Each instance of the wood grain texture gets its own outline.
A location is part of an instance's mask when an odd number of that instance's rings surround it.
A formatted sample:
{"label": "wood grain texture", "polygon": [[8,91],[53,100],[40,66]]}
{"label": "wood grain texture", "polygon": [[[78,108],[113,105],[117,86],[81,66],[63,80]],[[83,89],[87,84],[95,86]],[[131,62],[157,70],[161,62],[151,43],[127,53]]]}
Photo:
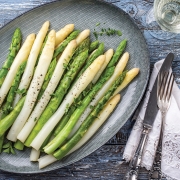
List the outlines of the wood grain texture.
{"label": "wood grain texture", "polygon": [[[112,139],[99,149],[87,157],[75,163],[64,168],[46,173],[33,175],[28,174],[24,175],[14,174],[0,171],[0,180],[9,179],[15,180],[24,179],[61,179],[72,180],[76,179],[80,180],[89,179],[105,179],[109,180],[122,179],[127,168],[127,164],[121,164],[123,151],[125,145],[131,130],[134,122],[129,120]],[[146,40],[149,50],[150,55],[151,67],[152,68],[154,63],[159,60],[163,59],[170,52],[175,53],[175,60],[173,63],[173,70],[177,83],[180,84],[180,52],[180,35],[172,35],[172,38],[166,40],[162,40],[158,38],[158,33],[161,33],[161,30],[157,27],[153,27],[148,24],[147,19],[147,15],[153,4],[153,0],[106,0],[106,2],[112,3],[125,11],[130,14],[130,15],[138,26],[143,34]],[[0,0],[0,27],[4,26],[7,23],[14,18],[27,11],[39,5],[44,4],[49,2],[53,2],[53,0]],[[147,179],[147,171],[143,169],[140,172],[139,180],[143,180]]]}

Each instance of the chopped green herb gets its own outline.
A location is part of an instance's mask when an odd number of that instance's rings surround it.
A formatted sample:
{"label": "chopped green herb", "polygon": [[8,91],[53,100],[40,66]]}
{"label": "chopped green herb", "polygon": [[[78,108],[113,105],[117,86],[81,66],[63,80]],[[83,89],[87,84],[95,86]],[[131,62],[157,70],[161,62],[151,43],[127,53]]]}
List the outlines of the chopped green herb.
{"label": "chopped green herb", "polygon": [[87,91],[84,90],[82,93],[84,97],[87,95]]}
{"label": "chopped green herb", "polygon": [[90,108],[91,110],[94,109],[94,106],[90,105]]}
{"label": "chopped green herb", "polygon": [[20,95],[24,96],[26,92],[26,89],[22,89],[22,90],[19,89],[15,92],[18,93]]}
{"label": "chopped green herb", "polygon": [[121,36],[122,34],[123,33],[119,30],[116,31],[117,35]]}
{"label": "chopped green herb", "polygon": [[83,101],[79,101],[76,103],[76,107],[77,107],[81,106],[82,102]]}
{"label": "chopped green herb", "polygon": [[98,33],[97,32],[93,32],[94,35],[97,40],[98,38]]}
{"label": "chopped green herb", "polygon": [[75,104],[78,103],[78,98],[74,98],[74,102]]}
{"label": "chopped green herb", "polygon": [[67,63],[63,63],[63,68],[66,69],[67,69],[68,65]]}
{"label": "chopped green herb", "polygon": [[65,111],[65,113],[67,113],[69,109],[70,105],[69,107],[69,102],[66,106]]}
{"label": "chopped green herb", "polygon": [[[108,35],[106,36],[116,35],[121,36],[122,34],[120,30],[117,30],[109,28],[101,28],[101,31],[97,32],[94,28],[94,32],[93,33],[96,39],[98,39],[98,35],[99,36]],[[99,26],[100,24],[101,23],[97,23],[96,26]]]}
{"label": "chopped green herb", "polygon": [[9,112],[13,110],[13,107],[12,106],[8,106],[7,109],[8,113]]}
{"label": "chopped green herb", "polygon": [[100,24],[101,23],[96,23],[96,26],[99,26]]}

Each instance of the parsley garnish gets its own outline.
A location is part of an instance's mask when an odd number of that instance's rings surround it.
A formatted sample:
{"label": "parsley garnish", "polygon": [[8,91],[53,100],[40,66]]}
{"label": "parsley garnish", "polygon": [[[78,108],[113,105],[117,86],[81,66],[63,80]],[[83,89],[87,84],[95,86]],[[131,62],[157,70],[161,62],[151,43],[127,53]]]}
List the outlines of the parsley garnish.
{"label": "parsley garnish", "polygon": [[[98,39],[99,36],[107,35],[108,36],[116,35],[121,36],[122,34],[120,30],[116,30],[111,28],[101,28],[101,30],[100,31],[96,31],[95,28],[93,33],[96,39]],[[101,23],[97,23],[96,26],[99,26],[100,24]]]}
{"label": "parsley garnish", "polygon": [[94,108],[94,106],[90,105],[90,109],[93,110]]}
{"label": "parsley garnish", "polygon": [[9,105],[7,108],[7,111],[10,112],[13,110],[13,107]]}
{"label": "parsley garnish", "polygon": [[63,63],[63,68],[66,69],[67,69],[68,65],[67,63]]}
{"label": "parsley garnish", "polygon": [[69,107],[69,102],[66,106],[65,111],[65,113],[67,113],[69,109],[70,105]]}
{"label": "parsley garnish", "polygon": [[24,96],[26,93],[26,89],[22,89],[22,90],[19,89],[15,92],[18,93],[20,95]]}

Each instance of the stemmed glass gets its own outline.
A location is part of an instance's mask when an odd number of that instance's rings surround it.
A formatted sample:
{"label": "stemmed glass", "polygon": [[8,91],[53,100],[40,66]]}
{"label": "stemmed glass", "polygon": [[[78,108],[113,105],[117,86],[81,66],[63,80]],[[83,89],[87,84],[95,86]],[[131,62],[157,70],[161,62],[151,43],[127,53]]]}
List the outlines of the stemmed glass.
{"label": "stemmed glass", "polygon": [[155,0],[154,3],[154,15],[157,22],[161,28],[163,30],[176,33],[180,33],[180,0]]}
{"label": "stemmed glass", "polygon": [[151,29],[150,32],[151,35],[158,39],[165,40],[170,39],[176,36],[178,32],[179,34],[180,32],[180,0],[154,0],[154,5],[152,9],[148,12],[146,18],[146,22],[149,28]]}

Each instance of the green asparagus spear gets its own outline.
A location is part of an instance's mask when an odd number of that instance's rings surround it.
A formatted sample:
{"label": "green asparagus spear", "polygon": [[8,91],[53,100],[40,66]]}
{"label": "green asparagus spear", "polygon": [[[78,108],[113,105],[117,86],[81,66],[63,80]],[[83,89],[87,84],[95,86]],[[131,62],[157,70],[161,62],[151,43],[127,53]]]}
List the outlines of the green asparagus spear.
{"label": "green asparagus spear", "polygon": [[[73,56],[68,64],[66,68],[66,70],[68,70],[70,65],[78,55],[82,52],[86,50],[89,50],[90,41],[89,37],[87,38],[80,43],[76,49],[73,55]],[[66,71],[65,72],[66,74]]]}
{"label": "green asparagus spear", "polygon": [[93,52],[98,46],[99,45],[99,41],[97,40],[95,41],[90,44],[89,53],[89,54]]}
{"label": "green asparagus spear", "polygon": [[76,104],[72,104],[69,108],[65,115],[63,116],[61,120],[58,124],[54,131],[54,136],[57,136],[59,132],[63,129],[66,124],[75,110],[76,108]]}
{"label": "green asparagus spear", "polygon": [[55,58],[61,53],[62,53],[70,41],[76,38],[80,32],[79,30],[75,30],[77,31],[73,31],[60,45],[61,46],[58,46],[54,53],[53,58]]}
{"label": "green asparagus spear", "polygon": [[27,139],[24,144],[29,147],[31,143],[41,129],[48,120],[54,113],[56,111],[68,90],[72,82],[79,71],[83,65],[86,60],[88,56],[88,50],[86,50],[78,55],[70,66],[70,70],[65,74],[53,96],[48,105],[42,114],[37,122],[37,123]]}
{"label": "green asparagus spear", "polygon": [[[53,155],[55,158],[59,160],[63,158],[71,149],[84,135],[93,122],[93,121],[98,115],[101,110],[102,110],[106,103],[110,98],[113,94],[114,92],[117,88],[122,82],[125,77],[126,73],[127,72],[123,72],[114,82],[111,87],[101,99],[93,110],[88,117],[87,117],[78,130],[74,135],[66,144],[56,151],[55,152]],[[46,153],[53,152],[50,146],[49,145],[49,149],[45,147],[45,151]],[[64,137],[65,135],[67,138],[66,133],[67,133],[66,131],[62,133],[64,134],[60,134]]]}
{"label": "green asparagus spear", "polygon": [[37,101],[40,99],[48,85],[49,82],[52,76],[57,63],[56,58],[54,58],[51,62],[46,75],[42,86],[37,98]]}
{"label": "green asparagus spear", "polygon": [[114,68],[116,67],[112,67],[108,69],[104,75],[104,76],[101,77],[93,87],[91,91],[88,93],[82,101],[80,106],[78,107],[77,108],[71,116],[69,120],[65,126],[51,142],[44,148],[45,152],[49,154],[49,153],[53,153],[55,149],[62,145],[62,143],[66,140],[72,129],[86,108],[92,100],[93,98],[96,94],[102,87],[106,81],[110,78],[114,71]]}
{"label": "green asparagus spear", "polygon": [[11,113],[4,118],[0,121],[0,136],[1,138],[3,134],[4,136],[4,134],[9,128],[13,123],[17,117],[21,110],[23,106],[25,99],[26,96],[25,96],[23,97],[22,97],[20,101],[19,101],[15,107],[11,112]]}
{"label": "green asparagus spear", "polygon": [[87,38],[80,43],[76,49],[74,53],[73,58],[76,58],[82,51],[89,50],[90,42],[89,36],[88,38]]}
{"label": "green asparagus spear", "polygon": [[12,39],[11,45],[9,51],[9,53],[5,62],[2,67],[0,71],[0,87],[1,87],[8,72],[11,65],[12,64],[15,57],[20,48],[22,37],[21,32],[19,28],[17,28],[14,33]]}
{"label": "green asparagus spear", "polygon": [[41,152],[44,152],[44,149],[43,148],[47,145],[51,138],[52,136],[53,138],[53,131],[52,131],[45,140],[42,145],[40,149]]}
{"label": "green asparagus spear", "polygon": [[21,141],[17,140],[14,144],[14,148],[16,148],[18,150],[23,150],[24,149],[24,145]]}
{"label": "green asparagus spear", "polygon": [[81,75],[90,65],[97,57],[103,54],[104,50],[104,43],[101,43],[95,53],[93,53],[93,55],[88,57],[88,58],[85,65],[78,74],[75,80],[74,79],[74,84]]}
{"label": "green asparagus spear", "polygon": [[78,74],[79,77],[89,66],[96,58],[102,54],[103,54],[104,50],[104,43],[101,43],[98,48],[96,52],[89,58],[88,59],[86,65],[82,68],[81,73]]}
{"label": "green asparagus spear", "polygon": [[126,38],[125,40],[121,41],[114,54],[110,62],[107,67],[107,68],[115,65],[118,61],[120,56],[123,52],[126,46],[127,42]]}
{"label": "green asparagus spear", "polygon": [[[2,112],[1,119],[2,119],[8,115],[12,110],[12,105],[14,100],[15,94],[18,88],[20,81],[21,78],[23,73],[26,66],[26,62],[28,61],[26,61],[22,63],[19,68],[14,79],[11,87],[7,97],[6,100],[6,101],[2,108]],[[4,135],[0,137],[0,152],[2,151],[2,147],[4,139]]]}
{"label": "green asparagus spear", "polygon": [[1,117],[2,119],[6,116],[12,111],[12,107],[15,95],[19,85],[22,75],[26,66],[27,61],[24,61],[20,66],[12,83],[12,85],[9,92],[5,103],[2,108],[2,113]]}

